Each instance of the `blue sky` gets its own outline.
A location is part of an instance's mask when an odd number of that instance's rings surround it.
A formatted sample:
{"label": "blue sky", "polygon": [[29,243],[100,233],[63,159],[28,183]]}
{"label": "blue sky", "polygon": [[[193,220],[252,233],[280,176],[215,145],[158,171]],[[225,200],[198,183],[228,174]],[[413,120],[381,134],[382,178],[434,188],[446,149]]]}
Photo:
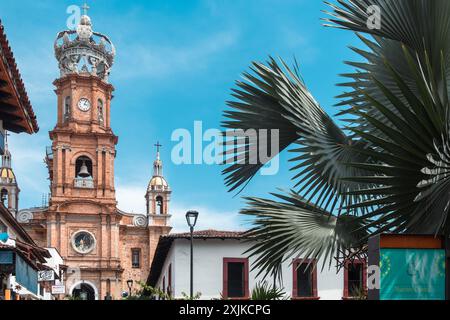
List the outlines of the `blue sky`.
{"label": "blue sky", "polygon": [[[270,55],[282,57],[290,63],[295,55],[299,63],[301,72],[311,92],[324,108],[334,114],[335,96],[343,91],[335,84],[343,80],[337,75],[352,70],[342,62],[355,58],[347,46],[359,43],[351,32],[323,27],[320,19],[326,16],[321,10],[329,10],[320,0],[133,0],[91,0],[89,13],[96,31],[107,34],[116,46],[117,55],[110,80],[116,88],[112,109],[112,124],[115,134],[119,136],[118,155],[115,162],[117,196],[121,210],[144,212],[145,203],[144,194],[151,175],[155,152],[154,143],[159,140],[164,145],[162,152],[166,176],[173,190],[172,205],[173,223],[177,231],[185,229],[184,212],[189,209],[200,210],[199,228],[236,229],[246,228],[237,211],[244,205],[240,196],[265,196],[279,187],[288,189],[291,185],[288,160],[289,154],[283,153],[280,160],[281,170],[276,176],[257,176],[238,198],[227,192],[224,186],[220,166],[196,165],[175,165],[171,162],[170,153],[175,144],[170,138],[174,129],[183,128],[193,131],[194,121],[202,121],[204,129],[219,128],[226,100],[230,99],[230,90],[252,61],[264,61]],[[47,172],[43,160],[46,146],[51,144],[47,133],[56,123],[56,99],[52,83],[58,76],[57,63],[53,55],[53,42],[57,33],[66,28],[67,7],[73,4],[82,5],[83,1],[43,0],[1,0],[0,14],[38,119],[41,131],[33,136],[15,135],[10,138],[13,164],[21,189],[20,208],[41,205],[42,194],[48,192]]]}

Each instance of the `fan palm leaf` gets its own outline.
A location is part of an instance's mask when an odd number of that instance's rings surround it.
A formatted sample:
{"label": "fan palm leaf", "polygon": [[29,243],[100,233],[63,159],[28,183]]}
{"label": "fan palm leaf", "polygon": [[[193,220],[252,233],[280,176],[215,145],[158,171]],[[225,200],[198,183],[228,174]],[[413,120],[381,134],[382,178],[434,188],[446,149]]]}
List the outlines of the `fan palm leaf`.
{"label": "fan palm leaf", "polygon": [[248,206],[240,211],[251,218],[256,227],[247,233],[250,239],[257,237],[258,241],[254,243],[247,253],[256,258],[253,268],[259,270],[258,276],[264,272],[266,276],[269,272],[275,273],[281,262],[285,261],[291,257],[308,257],[323,261],[324,267],[326,262],[330,265],[337,252],[361,246],[361,241],[368,233],[363,229],[364,221],[351,215],[344,215],[336,216],[327,211],[313,205],[294,192],[286,194],[271,194],[280,201],[258,198],[245,198]]}
{"label": "fan palm leaf", "polygon": [[[227,104],[236,111],[226,111],[225,115],[228,119],[223,123],[225,128],[245,130],[252,129],[278,129],[280,136],[280,152],[292,145],[298,145],[289,151],[300,154],[290,160],[296,164],[291,171],[298,171],[293,178],[296,182],[294,188],[298,188],[298,192],[303,192],[305,198],[316,201],[320,205],[332,212],[336,207],[341,208],[345,205],[349,205],[357,201],[358,196],[350,195],[344,195],[347,191],[360,189],[362,185],[347,181],[341,181],[342,177],[357,176],[363,174],[362,170],[347,166],[346,162],[368,161],[367,157],[353,151],[351,147],[356,142],[349,138],[324,111],[309,92],[300,77],[281,60],[281,66],[272,57],[267,64],[255,63],[252,69],[255,75],[243,74],[249,82],[237,82],[238,89],[234,89],[234,96],[239,101],[231,101]],[[255,164],[250,161],[250,153],[256,151],[268,154],[268,145],[255,142],[249,139],[242,138],[236,143],[232,143],[226,154],[238,160],[223,171],[226,176],[226,183],[232,191],[248,182],[267,162],[259,161]]]}
{"label": "fan palm leaf", "polygon": [[[323,110],[308,91],[296,68],[292,71],[282,60],[280,65],[272,59],[266,64],[253,63],[254,75],[246,74],[247,82],[239,82],[235,97],[238,101],[228,102],[233,111],[226,111],[226,129],[278,129],[280,133],[280,152],[293,145],[290,151],[294,152],[294,191],[288,194],[271,194],[277,199],[247,198],[247,207],[240,212],[252,218],[256,226],[249,234],[259,239],[248,252],[256,258],[255,268],[275,273],[281,262],[293,257],[322,259],[330,264],[337,254],[362,246],[369,235],[382,232],[413,233],[448,235],[450,231],[450,108],[449,104],[450,76],[450,2],[446,0],[337,0],[336,4],[327,3],[332,9],[325,25],[355,31],[367,49],[350,48],[364,59],[364,62],[345,62],[357,70],[342,75],[350,80],[339,85],[350,89],[338,97],[339,117],[348,123],[343,130]],[[224,169],[227,184],[232,190],[245,186],[265,163],[250,165],[241,160]],[[247,149],[262,147],[245,139],[227,149],[227,155],[234,157],[240,154],[249,155]],[[370,28],[367,23],[372,5],[379,6],[381,14],[381,29]]]}

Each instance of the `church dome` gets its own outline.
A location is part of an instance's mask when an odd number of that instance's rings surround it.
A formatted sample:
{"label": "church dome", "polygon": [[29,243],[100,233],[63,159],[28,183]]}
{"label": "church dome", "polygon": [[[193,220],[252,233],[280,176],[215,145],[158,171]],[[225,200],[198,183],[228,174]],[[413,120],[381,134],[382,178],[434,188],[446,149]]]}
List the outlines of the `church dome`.
{"label": "church dome", "polygon": [[154,176],[150,181],[148,188],[149,191],[154,190],[167,190],[168,188],[168,184],[164,177],[160,176]]}
{"label": "church dome", "polygon": [[158,141],[158,143],[154,146],[157,146],[157,156],[154,162],[153,163],[153,176],[150,181],[148,186],[147,191],[170,191],[168,183],[164,177],[163,174],[163,163],[160,157],[160,154],[159,149],[161,146]]}
{"label": "church dome", "polygon": [[14,173],[12,169],[7,167],[4,167],[0,168],[0,183],[16,183],[16,178]]}

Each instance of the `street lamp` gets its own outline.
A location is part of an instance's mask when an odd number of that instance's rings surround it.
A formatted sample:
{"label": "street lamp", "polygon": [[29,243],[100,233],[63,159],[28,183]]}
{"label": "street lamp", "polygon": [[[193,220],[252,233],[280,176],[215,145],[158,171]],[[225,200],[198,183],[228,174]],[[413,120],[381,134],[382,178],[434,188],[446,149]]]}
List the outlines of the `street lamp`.
{"label": "street lamp", "polygon": [[192,300],[193,298],[193,236],[194,228],[196,224],[198,217],[199,213],[196,211],[189,211],[186,213],[186,217],[187,223],[190,228],[190,236],[191,248],[190,257],[190,296]]}
{"label": "street lamp", "polygon": [[131,280],[131,279],[127,281],[127,285],[129,290],[129,296],[130,298],[132,294],[133,280]]}

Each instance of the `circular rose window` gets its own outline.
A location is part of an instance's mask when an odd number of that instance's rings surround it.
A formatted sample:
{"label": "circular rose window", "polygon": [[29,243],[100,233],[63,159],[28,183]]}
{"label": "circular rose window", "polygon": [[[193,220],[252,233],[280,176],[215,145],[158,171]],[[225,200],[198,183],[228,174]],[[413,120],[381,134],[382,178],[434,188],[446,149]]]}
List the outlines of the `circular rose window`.
{"label": "circular rose window", "polygon": [[75,251],[82,254],[87,254],[91,252],[95,247],[96,243],[95,238],[92,234],[86,231],[80,231],[76,233],[75,233],[72,239],[72,245]]}

